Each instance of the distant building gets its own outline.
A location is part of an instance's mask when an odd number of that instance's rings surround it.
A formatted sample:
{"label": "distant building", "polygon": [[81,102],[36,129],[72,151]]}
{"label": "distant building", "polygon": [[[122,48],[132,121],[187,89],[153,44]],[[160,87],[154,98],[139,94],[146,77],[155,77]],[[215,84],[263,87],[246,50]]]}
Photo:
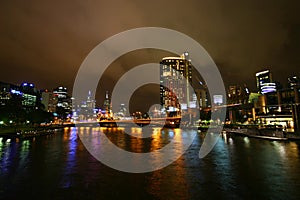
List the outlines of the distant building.
{"label": "distant building", "polygon": [[39,106],[40,106],[41,100],[41,95],[39,91],[34,87],[34,84],[25,82],[20,85],[12,85],[14,84],[0,82],[0,105],[4,106],[5,105],[6,105],[9,100],[14,98],[15,99],[17,98],[21,103],[22,108],[27,110],[30,109],[36,109],[38,105]]}
{"label": "distant building", "polygon": [[0,117],[4,120],[9,120],[9,123],[39,123],[44,120],[45,121],[50,121],[51,115],[44,115],[45,106],[42,103],[41,91],[35,88],[34,84],[30,83],[24,82],[20,85],[12,85],[14,84],[0,82],[0,107],[2,111],[0,113]]}
{"label": "distant building", "polygon": [[72,112],[72,100],[68,93],[68,91],[66,87],[60,86],[56,88],[53,91],[54,96],[58,97],[57,98],[56,112],[59,116],[64,117],[65,117],[71,114]]}
{"label": "distant building", "polygon": [[103,105],[103,109],[108,113],[109,113],[113,112],[111,111],[112,109],[111,100],[109,96],[108,91],[106,91],[105,98]]}
{"label": "distant building", "polygon": [[8,83],[0,82],[0,106],[3,106],[7,105],[8,101],[14,97],[15,96],[19,96],[21,101],[21,98],[23,94],[21,91],[19,86]]}
{"label": "distant building", "polygon": [[128,116],[128,112],[126,107],[125,104],[120,104],[119,111],[119,113],[121,113],[123,117]]}
{"label": "distant building", "polygon": [[192,93],[188,84],[192,82],[192,66],[188,56],[189,56],[187,52],[178,57],[164,57],[160,63],[160,81],[164,86],[160,85],[160,95],[161,103],[165,108],[171,107],[179,109],[185,110],[189,108],[195,104],[190,102],[194,99],[191,95]]}
{"label": "distant building", "polygon": [[91,91],[89,91],[87,96],[86,100],[81,102],[78,109],[74,112],[73,113],[73,119],[78,120],[76,119],[83,120],[88,120],[95,119],[97,116],[97,111],[95,107],[96,101],[93,97]]}
{"label": "distant building", "polygon": [[22,104],[25,109],[35,109],[38,108],[36,107],[41,105],[41,95],[39,90],[35,88],[34,84],[32,83],[23,82],[20,87],[21,92],[23,93],[22,98]]}
{"label": "distant building", "polygon": [[272,92],[276,92],[276,83],[274,83],[272,79],[272,75],[269,70],[264,70],[266,71],[257,72],[256,75],[257,88],[259,93],[264,94]]}
{"label": "distant building", "polygon": [[209,95],[207,89],[195,89],[195,92],[197,96],[200,109],[201,108],[205,108],[210,107]]}
{"label": "distant building", "polygon": [[44,106],[45,107],[45,111],[53,113],[56,112],[56,107],[58,102],[58,98],[54,93],[47,90],[46,90],[44,91],[43,91],[41,96],[42,96],[41,102]]}
{"label": "distant building", "polygon": [[288,80],[288,87],[292,89],[295,87],[300,86],[300,81],[299,77],[295,76],[291,76],[293,77],[289,77]]}
{"label": "distant building", "polygon": [[247,86],[244,84],[243,86],[237,85],[235,85],[229,86],[227,93],[227,103],[230,104],[244,104],[248,103],[250,94],[250,92]]}
{"label": "distant building", "polygon": [[[99,113],[98,111],[97,116],[98,120],[111,119],[115,118],[114,117],[114,113],[112,111],[112,105],[110,97],[108,91],[106,91],[105,96],[105,98],[103,104],[103,108],[99,110]],[[116,115],[116,117],[121,117],[118,115]]]}
{"label": "distant building", "polygon": [[125,105],[125,103],[124,105],[123,103],[119,105],[119,110],[116,112],[114,114],[115,117],[125,117],[129,116],[129,113]]}

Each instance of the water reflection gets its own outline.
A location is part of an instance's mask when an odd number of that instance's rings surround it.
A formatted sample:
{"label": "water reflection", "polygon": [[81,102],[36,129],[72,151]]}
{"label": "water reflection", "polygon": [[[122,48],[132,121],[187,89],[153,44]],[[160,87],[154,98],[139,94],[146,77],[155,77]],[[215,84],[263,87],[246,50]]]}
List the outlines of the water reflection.
{"label": "water reflection", "polygon": [[77,152],[76,154],[78,144],[77,135],[77,129],[75,128],[70,128],[72,129],[66,128],[64,130],[64,141],[68,140],[67,142],[68,146],[66,159],[64,168],[63,179],[61,184],[63,188],[69,188],[72,184],[72,178],[71,174],[75,172],[75,168],[77,163],[76,156]]}
{"label": "water reflection", "polygon": [[248,137],[244,137],[244,140],[243,138],[245,145],[245,147],[249,148],[250,146],[250,141]]}
{"label": "water reflection", "polygon": [[[167,168],[164,172],[164,170],[157,170],[152,173],[149,178],[149,184],[147,188],[148,192],[149,192],[158,198],[166,197],[164,198],[169,199],[188,199],[189,195],[188,188],[187,172],[185,167],[187,160],[183,157],[181,157],[172,164],[171,163],[172,169],[170,172]],[[174,140],[175,146],[176,147],[172,150],[181,152],[183,147],[184,139],[187,135],[180,129],[166,129],[162,130],[155,130],[155,134],[151,135],[153,136],[152,145],[156,148],[161,148],[163,143],[165,146],[170,140]],[[157,159],[160,160],[160,158]]]}
{"label": "water reflection", "polygon": [[[198,154],[206,133],[185,131],[180,129],[152,129],[151,138],[140,138],[144,133],[141,128],[113,128],[91,127],[74,127],[64,129],[63,132],[59,132],[52,136],[36,138],[35,140],[8,140],[0,137],[0,198],[9,199],[21,198],[25,196],[33,198],[38,197],[45,199],[83,199],[87,198],[94,199],[102,198],[107,199],[214,199],[218,198],[227,199],[244,199],[248,198],[255,199],[297,199],[300,195],[299,189],[300,185],[300,158],[299,141],[290,142],[272,141],[226,135],[222,134],[213,150],[203,159],[198,159]],[[173,151],[181,151],[185,141],[194,134],[196,134],[195,140],[187,152],[166,168],[143,174],[133,174],[121,172],[110,168],[97,161],[86,149],[79,138],[79,134],[85,134],[97,139],[100,129],[115,144],[125,150],[133,152],[150,152],[161,149],[171,141],[175,143]],[[93,140],[95,148],[101,150],[102,140]],[[157,154],[151,162],[162,162],[162,155]],[[135,137],[127,133],[135,133]],[[34,193],[31,192],[34,187]]]}
{"label": "water reflection", "polygon": [[17,139],[16,140],[4,138],[0,138],[0,189],[1,187],[0,192],[7,188],[10,188],[18,177],[26,175],[28,172],[28,168],[27,168],[29,160],[30,160],[30,148],[31,140],[21,141]]}

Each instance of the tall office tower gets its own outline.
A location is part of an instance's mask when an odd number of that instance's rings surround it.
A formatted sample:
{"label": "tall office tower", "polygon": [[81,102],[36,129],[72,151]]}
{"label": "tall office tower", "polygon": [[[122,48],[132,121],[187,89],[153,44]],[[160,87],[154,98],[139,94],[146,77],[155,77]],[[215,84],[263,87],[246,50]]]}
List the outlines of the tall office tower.
{"label": "tall office tower", "polygon": [[20,87],[21,92],[23,93],[22,98],[23,96],[22,104],[26,110],[27,109],[34,108],[40,101],[40,94],[38,90],[34,87],[34,84],[25,82],[23,82]]}
{"label": "tall office tower", "polygon": [[199,103],[199,107],[201,108],[205,108],[210,106],[209,103],[209,95],[207,89],[203,89],[203,88],[201,89],[195,89],[195,93],[196,93],[198,99],[197,100]]}
{"label": "tall office tower", "polygon": [[96,116],[95,104],[96,102],[93,98],[91,91],[89,91],[87,96],[86,100],[81,102],[79,112],[77,113],[75,113],[79,115],[80,120],[87,120],[91,119]]}
{"label": "tall office tower", "polygon": [[179,57],[164,57],[160,63],[160,80],[162,84],[160,87],[160,95],[161,103],[164,107],[168,108],[172,107],[184,110],[190,108],[192,97],[191,98],[192,91],[190,91],[189,83],[191,83],[192,79],[192,67],[191,62],[189,59],[189,54],[186,52]]}
{"label": "tall office tower", "polygon": [[86,102],[86,107],[90,110],[94,110],[95,109],[95,105],[96,103],[95,99],[92,98],[91,90],[90,92],[89,90]]}
{"label": "tall office tower", "polygon": [[44,106],[45,107],[45,111],[53,113],[54,112],[56,112],[57,100],[58,100],[57,96],[54,95],[53,92],[51,92],[47,90],[43,91],[41,96],[42,98],[41,102]]}
{"label": "tall office tower", "polygon": [[111,101],[109,97],[108,91],[107,90],[105,96],[104,105],[103,106],[105,110],[107,113],[111,113],[112,106],[111,105]]}
{"label": "tall office tower", "polygon": [[264,70],[266,71],[257,72],[256,75],[257,88],[259,93],[264,94],[272,92],[276,92],[276,83],[274,83],[272,79],[272,75],[269,70]]}
{"label": "tall office tower", "polygon": [[21,107],[26,110],[30,110],[40,108],[41,102],[41,93],[34,86],[34,84],[25,82],[18,86],[7,83],[0,82],[0,105],[5,105],[8,101],[9,100],[13,98],[15,103],[16,102],[21,103]]}
{"label": "tall office tower", "polygon": [[63,110],[64,113],[62,114],[70,114],[72,110],[72,101],[70,96],[69,95],[66,87],[65,87],[60,86],[53,90],[53,94],[57,97],[57,103],[56,110]]}

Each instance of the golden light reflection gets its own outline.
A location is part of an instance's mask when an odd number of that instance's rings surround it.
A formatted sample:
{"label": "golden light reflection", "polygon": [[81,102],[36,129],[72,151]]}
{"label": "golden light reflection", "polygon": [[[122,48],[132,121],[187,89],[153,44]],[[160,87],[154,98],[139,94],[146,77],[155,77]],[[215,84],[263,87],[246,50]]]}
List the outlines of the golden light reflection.
{"label": "golden light reflection", "polygon": [[150,151],[153,151],[158,149],[162,146],[160,145],[161,143],[161,129],[157,130],[159,129],[154,129],[152,136],[151,145]]}
{"label": "golden light reflection", "polygon": [[123,127],[117,127],[117,130],[120,131],[124,132],[125,130],[125,128]]}
{"label": "golden light reflection", "polygon": [[174,142],[176,145],[176,149],[174,150],[182,152],[183,146],[183,141],[182,141],[183,139],[182,134],[185,134],[180,130],[182,129],[174,129],[174,132],[175,134],[173,138],[175,140]]}
{"label": "golden light reflection", "polygon": [[[188,187],[186,167],[183,167],[186,165],[185,161],[184,156],[182,156],[166,168],[162,170],[158,170],[151,173],[149,180],[148,192],[159,198],[159,199],[167,196],[168,194],[168,198],[173,199],[181,199],[181,197],[189,197],[188,191]],[[173,151],[182,151],[183,145],[183,141],[185,137],[189,137],[189,133],[184,132],[180,129],[164,130],[158,129],[153,131],[154,134],[152,136],[153,139],[151,144],[153,149],[157,149],[162,148],[162,144],[167,144],[168,141],[172,141],[175,145]],[[153,162],[161,162],[161,160],[163,155],[156,154]],[[175,189],[169,185],[173,185],[177,188]],[[170,170],[172,173],[167,172]],[[180,182],[180,184],[177,183]]]}
{"label": "golden light reflection", "polygon": [[[132,136],[130,142],[131,146],[131,150],[132,152],[141,153],[143,152],[143,138],[133,137]],[[139,134],[143,134],[140,132],[136,133]]]}
{"label": "golden light reflection", "polygon": [[176,133],[174,134],[182,134],[183,133],[181,129],[174,129],[172,130]]}
{"label": "golden light reflection", "polygon": [[70,131],[70,129],[64,128],[63,140],[64,142],[68,140],[69,136],[68,134]]}
{"label": "golden light reflection", "polygon": [[291,142],[290,145],[291,147],[289,153],[291,155],[295,158],[298,158],[299,160],[299,151],[297,143],[293,142]]}
{"label": "golden light reflection", "polygon": [[152,176],[149,177],[149,186],[147,188],[149,193],[154,194],[154,195],[159,194],[162,188],[163,188],[162,185],[163,175],[161,170],[157,170],[153,172],[152,171]]}
{"label": "golden light reflection", "polygon": [[142,128],[134,127],[131,128],[131,133],[136,134],[142,134]]}

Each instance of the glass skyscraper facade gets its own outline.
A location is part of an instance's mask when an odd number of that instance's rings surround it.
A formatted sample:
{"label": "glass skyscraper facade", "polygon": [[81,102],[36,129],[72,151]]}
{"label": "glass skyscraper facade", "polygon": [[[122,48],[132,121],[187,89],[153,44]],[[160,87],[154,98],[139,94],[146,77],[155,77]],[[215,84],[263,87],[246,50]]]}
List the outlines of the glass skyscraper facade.
{"label": "glass skyscraper facade", "polygon": [[160,90],[160,96],[161,104],[167,109],[173,108],[174,109],[180,109],[184,110],[190,107],[190,102],[192,99],[189,84],[192,80],[192,66],[188,56],[189,56],[187,52],[178,57],[164,57],[160,63],[160,79],[161,83]]}

